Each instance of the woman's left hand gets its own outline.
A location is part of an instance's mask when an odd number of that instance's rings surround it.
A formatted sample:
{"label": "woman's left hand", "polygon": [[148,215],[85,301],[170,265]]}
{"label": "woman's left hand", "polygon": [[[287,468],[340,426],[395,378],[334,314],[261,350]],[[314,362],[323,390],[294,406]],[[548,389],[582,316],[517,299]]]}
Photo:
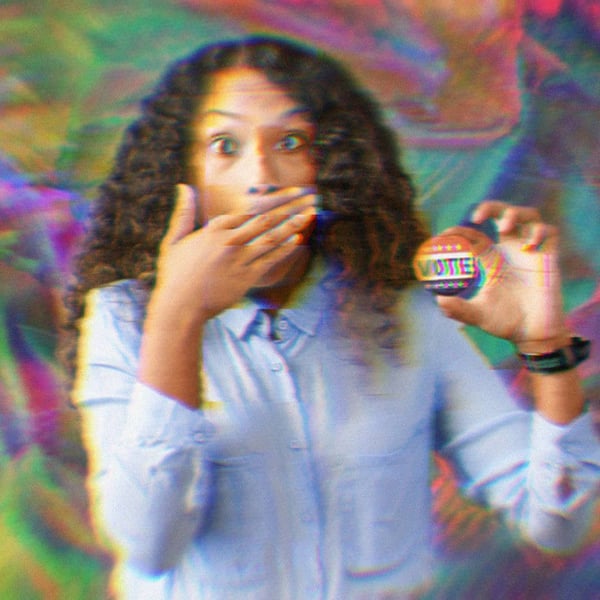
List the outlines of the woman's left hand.
{"label": "woman's left hand", "polygon": [[558,232],[556,228],[543,222],[537,210],[529,207],[514,206],[500,201],[488,201],[480,203],[471,216],[471,222],[481,223],[487,219],[495,220],[500,240],[495,244],[481,232],[469,227],[454,227],[442,233],[461,235],[470,241],[485,273],[481,287],[476,295],[468,300],[458,297],[438,296],[438,304],[447,316],[465,323],[474,325],[495,336],[512,341],[522,352],[548,352],[566,343],[570,337],[564,323],[560,276],[558,264]]}

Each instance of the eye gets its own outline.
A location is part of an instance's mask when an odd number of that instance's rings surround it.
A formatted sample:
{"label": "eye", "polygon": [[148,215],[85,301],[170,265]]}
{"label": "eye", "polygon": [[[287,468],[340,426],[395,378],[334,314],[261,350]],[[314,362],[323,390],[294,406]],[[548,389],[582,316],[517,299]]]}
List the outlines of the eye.
{"label": "eye", "polygon": [[226,156],[233,156],[238,152],[240,144],[233,136],[222,134],[212,138],[209,144],[209,148],[213,153]]}
{"label": "eye", "polygon": [[275,149],[285,152],[295,152],[304,148],[309,144],[309,136],[302,132],[292,132],[287,134],[275,144]]}

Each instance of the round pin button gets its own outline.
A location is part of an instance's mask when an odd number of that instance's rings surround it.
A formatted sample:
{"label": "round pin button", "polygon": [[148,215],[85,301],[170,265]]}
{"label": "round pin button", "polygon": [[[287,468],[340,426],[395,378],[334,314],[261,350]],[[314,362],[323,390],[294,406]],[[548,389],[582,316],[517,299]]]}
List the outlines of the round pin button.
{"label": "round pin button", "polygon": [[445,295],[456,295],[470,291],[476,286],[479,280],[479,266],[471,244],[466,238],[455,234],[447,234],[433,237],[424,242],[418,249],[413,262],[413,269],[418,280],[422,282],[425,288],[436,294]]}

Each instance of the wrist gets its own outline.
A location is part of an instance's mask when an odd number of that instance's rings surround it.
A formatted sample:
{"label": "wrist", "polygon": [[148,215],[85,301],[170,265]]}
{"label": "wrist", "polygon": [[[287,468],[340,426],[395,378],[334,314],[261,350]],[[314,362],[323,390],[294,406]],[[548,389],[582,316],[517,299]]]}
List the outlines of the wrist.
{"label": "wrist", "polygon": [[572,336],[572,334],[566,329],[548,338],[539,339],[525,340],[519,341],[514,343],[516,351],[519,353],[530,354],[538,354],[552,352],[556,351],[556,350],[570,345]]}
{"label": "wrist", "polygon": [[155,290],[149,300],[146,312],[145,327],[155,330],[163,330],[175,334],[201,335],[205,324],[210,318],[200,310],[187,307],[180,304],[174,300],[172,295],[170,296],[162,293],[158,290]]}

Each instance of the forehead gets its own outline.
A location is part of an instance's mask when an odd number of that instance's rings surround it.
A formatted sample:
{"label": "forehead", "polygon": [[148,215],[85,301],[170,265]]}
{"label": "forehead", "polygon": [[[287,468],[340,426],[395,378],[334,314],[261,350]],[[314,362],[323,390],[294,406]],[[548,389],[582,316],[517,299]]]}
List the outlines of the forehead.
{"label": "forehead", "polygon": [[206,92],[202,97],[199,107],[200,115],[214,112],[218,113],[223,112],[243,116],[257,114],[269,114],[274,116],[296,110],[301,108],[297,102],[291,98],[283,88],[269,81],[267,77],[260,71],[246,67],[230,67],[217,72],[212,76]]}

